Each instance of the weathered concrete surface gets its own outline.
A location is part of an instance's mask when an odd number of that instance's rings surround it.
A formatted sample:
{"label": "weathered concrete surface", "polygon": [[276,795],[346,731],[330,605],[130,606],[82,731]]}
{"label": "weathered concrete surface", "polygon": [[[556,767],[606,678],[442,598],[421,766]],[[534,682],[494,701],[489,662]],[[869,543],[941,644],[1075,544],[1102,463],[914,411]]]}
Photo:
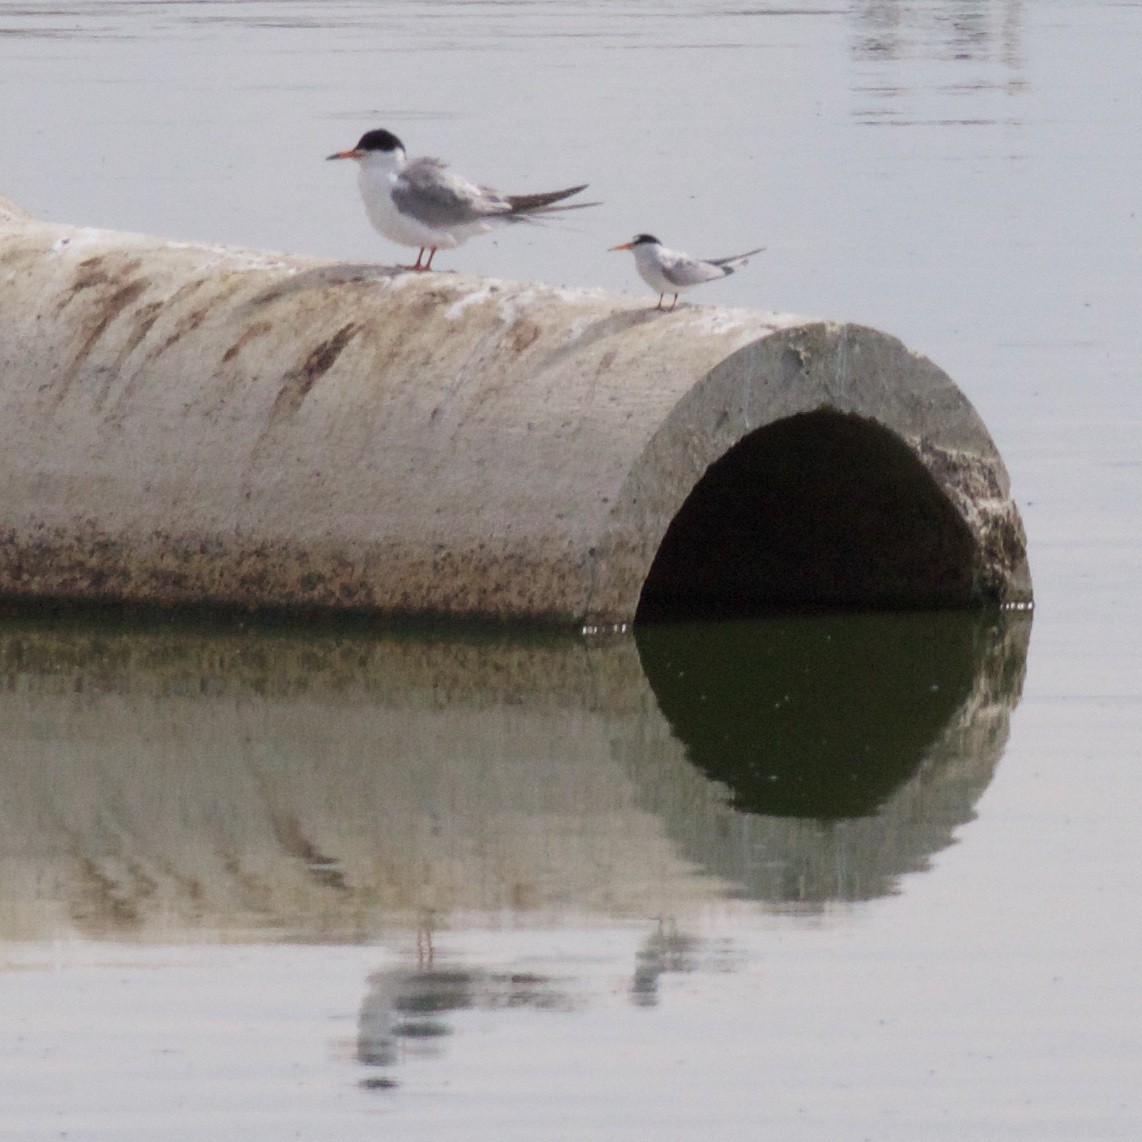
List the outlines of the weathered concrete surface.
{"label": "weathered concrete surface", "polygon": [[[903,560],[853,579],[845,543],[774,566],[769,581],[748,582],[757,554],[784,542],[764,532],[704,564],[703,538],[662,564],[663,598],[683,597],[703,575],[732,601],[893,605],[1020,604],[1031,600],[1024,536],[1002,463],[978,415],[945,374],[895,340],[871,329],[755,312],[685,306],[663,315],[640,299],[444,274],[425,274],[41,223],[0,199],[0,594],[12,596],[375,609],[382,612],[601,623],[630,621],[668,528],[708,469],[745,440],[735,456],[749,456],[751,434],[802,414],[830,414],[857,434],[838,488],[858,487],[885,443],[902,446],[904,481],[925,482],[932,500],[877,513],[855,504],[838,515],[869,550],[890,550],[897,534]],[[746,470],[730,458],[724,498],[735,498]],[[717,499],[699,513],[716,536],[720,509]],[[816,484],[818,502],[838,502],[826,484]]]}

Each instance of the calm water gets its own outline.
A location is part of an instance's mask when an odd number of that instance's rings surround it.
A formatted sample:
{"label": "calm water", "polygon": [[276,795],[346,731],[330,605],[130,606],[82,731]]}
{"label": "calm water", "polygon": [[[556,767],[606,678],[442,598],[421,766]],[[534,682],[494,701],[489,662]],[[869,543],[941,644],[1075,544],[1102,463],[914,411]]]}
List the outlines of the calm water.
{"label": "calm water", "polygon": [[724,2],[0,3],[0,192],[49,219],[372,260],[395,254],[364,222],[350,172],[322,158],[379,124],[473,176],[514,192],[588,180],[605,205],[562,226],[514,231],[440,257],[444,268],[642,291],[628,257],[605,249],[641,229],[702,255],[766,245],[767,251],[700,299],[863,321],[894,333],[944,366],[975,402],[1006,458],[1029,534],[1038,605],[1033,627],[946,615],[797,620],[644,632],[636,639],[455,635],[8,620],[0,625],[0,1136],[22,1139],[649,1139],[1102,1140],[1142,1135],[1141,919],[1142,622],[1142,436],[1142,5],[1087,2],[829,0],[806,7]]}

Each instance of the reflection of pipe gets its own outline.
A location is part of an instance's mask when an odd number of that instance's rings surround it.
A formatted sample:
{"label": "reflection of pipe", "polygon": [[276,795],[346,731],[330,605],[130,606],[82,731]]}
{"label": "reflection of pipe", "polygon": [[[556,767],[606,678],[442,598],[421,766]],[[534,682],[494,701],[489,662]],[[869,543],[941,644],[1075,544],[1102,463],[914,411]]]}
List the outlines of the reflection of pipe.
{"label": "reflection of pipe", "polygon": [[[692,638],[687,695],[663,685],[661,663],[647,658],[655,697],[632,637],[379,637],[356,630],[238,632],[166,625],[136,629],[0,624],[0,719],[7,743],[0,761],[0,936],[40,938],[73,930],[116,939],[224,931],[230,939],[379,937],[395,923],[415,928],[453,911],[684,916],[726,890],[771,903],[864,898],[891,891],[899,874],[922,866],[966,822],[1000,755],[1022,677],[1028,622],[967,623],[970,639],[945,615],[866,619],[816,619],[707,629],[723,644]],[[802,713],[857,738],[878,728],[829,704],[849,705],[868,666],[843,630],[860,622],[890,669],[893,655],[923,671],[922,646],[931,645],[935,675],[954,684],[954,701],[911,711],[877,694],[877,718],[908,723],[894,735],[867,738],[901,756],[875,759],[864,792],[847,790],[845,803],[869,814],[844,826],[772,816],[684,703],[705,706],[714,692],[736,692],[742,708],[759,697],[758,656],[777,645],[785,665],[809,661],[831,681]],[[756,718],[734,721],[733,698],[720,698],[739,749],[798,741]],[[797,629],[805,643],[849,643],[838,663],[797,648]],[[888,637],[893,622],[907,626],[909,637]],[[900,701],[922,700],[924,692],[905,688]],[[941,645],[955,668],[939,664]]]}
{"label": "reflection of pipe", "polygon": [[[849,537],[886,536],[861,550],[870,562],[900,527],[924,517],[891,566],[856,578],[833,576],[809,602],[1013,603],[1031,598],[1023,533],[1002,462],[975,411],[941,370],[874,329],[694,306],[663,316],[638,299],[434,273],[423,274],[39,223],[0,199],[0,387],[6,412],[0,424],[0,594],[268,606],[309,606],[597,623],[631,621],[664,535],[708,470],[717,476],[714,506],[732,520],[760,448],[753,435],[802,414],[831,413],[793,433],[787,462],[842,442]],[[721,558],[718,591],[751,608],[786,599],[802,580],[796,565],[775,585],[755,582],[751,570],[772,535]],[[657,575],[665,597],[688,594],[699,532],[689,525],[667,566],[686,573]],[[816,502],[834,503],[828,482],[816,482]]]}
{"label": "reflection of pipe", "polygon": [[925,615],[859,615],[819,618],[776,619],[757,624],[656,626],[640,630],[637,637],[642,662],[660,706],[694,765],[731,789],[734,807],[761,815],[835,819],[872,815],[914,772],[968,696],[976,676],[988,622],[964,611]]}
{"label": "reflection of pipe", "polygon": [[[863,900],[892,892],[901,874],[926,868],[932,855],[952,842],[955,831],[972,820],[974,804],[987,785],[1006,745],[1009,717],[1021,695],[1031,623],[1028,615],[987,618],[962,614],[814,617],[717,628],[693,625],[642,630],[638,636],[641,656],[660,704],[695,771],[668,776],[660,769],[677,767],[670,755],[647,750],[631,756],[630,771],[643,792],[639,803],[658,814],[682,851],[702,869],[733,884],[738,893],[783,907],[816,908],[829,900]],[[721,802],[709,795],[710,778],[724,791]]]}

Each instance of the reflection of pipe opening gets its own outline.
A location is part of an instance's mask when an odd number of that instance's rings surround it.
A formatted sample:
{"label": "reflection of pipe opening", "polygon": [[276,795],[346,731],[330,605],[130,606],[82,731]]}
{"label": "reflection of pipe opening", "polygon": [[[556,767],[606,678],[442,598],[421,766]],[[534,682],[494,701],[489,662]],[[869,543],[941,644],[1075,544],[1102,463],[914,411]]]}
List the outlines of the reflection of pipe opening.
{"label": "reflection of pipe opening", "polygon": [[872,816],[915,775],[972,691],[994,638],[985,617],[961,611],[920,614],[866,614],[778,617],[747,624],[657,624],[636,632],[640,659],[661,710],[694,766],[728,789],[731,804],[739,811],[767,816],[827,820]]}
{"label": "reflection of pipe opening", "polygon": [[790,417],[749,434],[707,470],[670,524],[642,590],[637,619],[731,615],[814,608],[914,608],[967,606],[972,600],[975,543],[966,524],[925,467],[898,436],[868,420],[831,411],[818,411]]}
{"label": "reflection of pipe opening", "polygon": [[1020,699],[1031,627],[1030,614],[998,615],[963,612],[782,616],[745,623],[657,623],[635,628],[639,655],[660,709],[694,769],[689,783],[665,748],[629,751],[623,761],[638,791],[637,804],[655,814],[686,859],[743,898],[815,910],[829,900],[868,900],[896,890],[902,874],[925,869],[975,815],[975,804],[991,780],[1007,741],[1010,716]]}

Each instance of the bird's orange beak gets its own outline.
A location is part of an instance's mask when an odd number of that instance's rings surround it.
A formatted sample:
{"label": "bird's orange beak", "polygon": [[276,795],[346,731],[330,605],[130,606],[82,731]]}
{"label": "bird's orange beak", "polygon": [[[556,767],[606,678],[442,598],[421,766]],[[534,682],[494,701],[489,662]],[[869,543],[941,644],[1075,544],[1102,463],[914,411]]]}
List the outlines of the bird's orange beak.
{"label": "bird's orange beak", "polygon": [[608,252],[628,250],[632,249],[633,243],[627,242],[609,248]]}
{"label": "bird's orange beak", "polygon": [[344,159],[359,159],[363,157],[365,152],[359,149],[355,148],[335,153],[327,156],[327,160]]}

